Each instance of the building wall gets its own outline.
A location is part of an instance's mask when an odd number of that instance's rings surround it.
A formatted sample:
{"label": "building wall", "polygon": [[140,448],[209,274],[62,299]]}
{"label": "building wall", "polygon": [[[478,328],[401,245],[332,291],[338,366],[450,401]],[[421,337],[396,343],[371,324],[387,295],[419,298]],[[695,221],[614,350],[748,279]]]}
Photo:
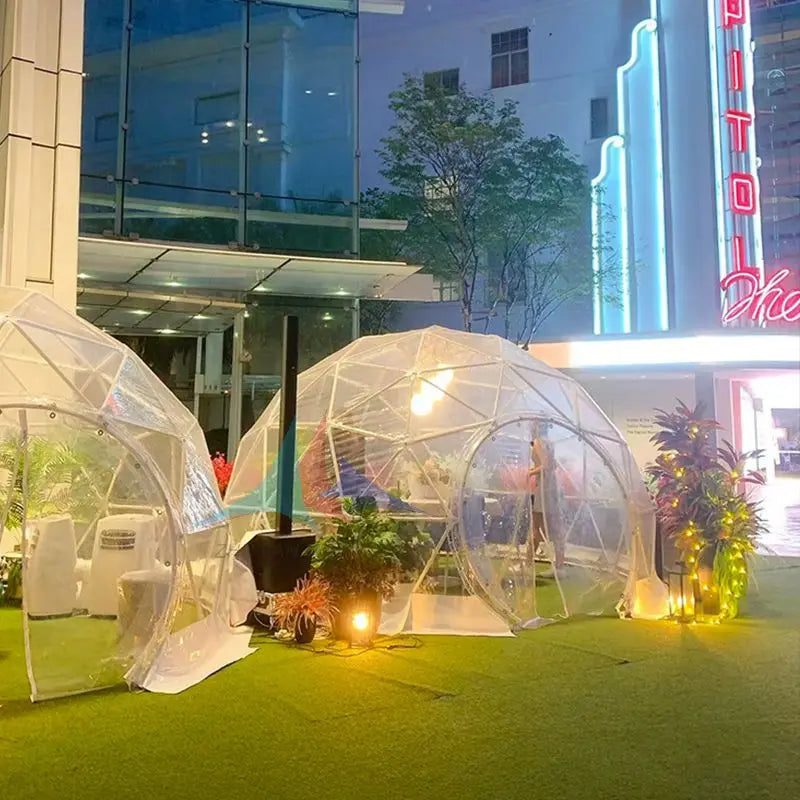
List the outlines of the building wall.
{"label": "building wall", "polygon": [[[87,233],[135,234],[145,238],[196,243],[258,245],[262,250],[346,255],[357,250],[356,161],[356,17],[352,0],[297,5],[230,0],[202,4],[200,14],[195,0],[130,0],[130,11],[124,0],[87,0],[81,227]],[[331,217],[340,217],[339,225],[323,224]]]}
{"label": "building wall", "polygon": [[[380,142],[393,121],[388,105],[389,93],[399,86],[405,73],[416,74],[458,68],[460,82],[473,92],[491,92],[497,102],[515,100],[529,136],[559,135],[593,176],[600,169],[600,147],[605,136],[616,132],[616,70],[630,58],[631,30],[649,12],[647,0],[605,0],[602,4],[589,0],[438,0],[408,3],[403,16],[363,16],[361,20],[361,189],[386,185],[381,175]],[[523,27],[529,28],[529,83],[491,90],[491,34]],[[400,328],[422,327],[434,323],[461,328],[462,321],[459,303],[406,304],[395,324]],[[538,335],[547,337],[589,334],[592,328],[591,298],[563,307],[543,325]],[[609,126],[602,136],[591,137],[591,99],[607,99]],[[474,329],[503,335],[503,320],[497,317],[477,322]],[[477,317],[481,317],[482,289],[476,292]]]}
{"label": "building wall", "polygon": [[83,13],[81,0],[65,3],[54,0],[1,0],[0,5],[0,241],[0,283],[44,291],[70,310],[75,308],[77,263],[77,229]]}
{"label": "building wall", "polygon": [[[376,149],[392,122],[387,96],[402,83],[403,75],[458,68],[460,81],[472,92],[491,91],[498,104],[509,98],[519,103],[519,113],[530,136],[559,135],[593,173],[598,169],[600,140],[590,139],[590,104],[592,98],[608,98],[611,121],[615,114],[615,71],[629,56],[631,27],[647,13],[645,0],[494,0],[432,0],[428,2],[409,2],[402,16],[364,16],[361,21],[361,107],[362,188],[381,184],[380,161]],[[524,27],[529,27],[529,83],[491,90],[491,34]]]}
{"label": "building wall", "polygon": [[800,185],[800,136],[797,131],[800,114],[800,0],[751,0],[753,12],[753,30],[756,42],[755,59],[755,89],[757,146],[761,161],[760,171],[764,259],[768,275],[785,266],[795,271],[793,288],[800,288],[800,195],[797,190]]}

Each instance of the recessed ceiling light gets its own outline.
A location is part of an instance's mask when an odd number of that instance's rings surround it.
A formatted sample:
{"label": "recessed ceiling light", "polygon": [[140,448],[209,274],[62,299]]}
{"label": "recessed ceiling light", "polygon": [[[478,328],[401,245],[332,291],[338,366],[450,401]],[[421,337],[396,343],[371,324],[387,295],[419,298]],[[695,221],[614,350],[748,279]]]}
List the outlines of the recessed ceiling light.
{"label": "recessed ceiling light", "polygon": [[201,137],[208,137],[209,135],[208,131],[205,130],[201,132]]}
{"label": "recessed ceiling light", "polygon": [[337,92],[333,91],[330,91],[327,93],[329,97],[332,97],[337,95]]}
{"label": "recessed ceiling light", "polygon": [[268,292],[272,290],[262,285],[260,285],[255,287],[254,291],[257,292]]}
{"label": "recessed ceiling light", "polygon": [[209,139],[207,138],[202,138],[201,141],[202,144],[206,145],[209,143]]}
{"label": "recessed ceiling light", "polygon": [[163,329],[157,330],[157,333],[165,335],[169,335],[177,333],[177,331],[173,329],[165,328]]}
{"label": "recessed ceiling light", "polygon": [[165,285],[171,287],[180,287],[182,284],[180,282],[173,280],[169,281],[167,281]]}
{"label": "recessed ceiling light", "polygon": [[351,293],[341,288],[335,292],[336,295],[345,296],[350,294]]}
{"label": "recessed ceiling light", "polygon": [[250,315],[249,311],[245,310],[244,315],[245,318],[249,318],[250,316]]}
{"label": "recessed ceiling light", "polygon": [[323,322],[324,321],[329,321],[333,319],[333,316],[328,312],[326,312],[322,317]]}
{"label": "recessed ceiling light", "polygon": [[131,313],[140,316],[146,316],[150,314],[151,312],[141,309],[128,309],[129,313]]}
{"label": "recessed ceiling light", "polygon": [[78,273],[77,278],[83,280],[87,280],[91,278],[89,274],[81,272],[82,273]]}
{"label": "recessed ceiling light", "polygon": [[210,319],[210,317],[206,315],[198,314],[193,317],[193,318],[197,320],[206,320]]}
{"label": "recessed ceiling light", "polygon": [[264,133],[264,129],[259,128],[258,130],[257,128],[257,134],[259,135],[263,135]]}
{"label": "recessed ceiling light", "polygon": [[234,127],[235,123],[233,120],[228,120],[225,122],[225,126],[229,128],[230,128]]}
{"label": "recessed ceiling light", "polygon": [[268,137],[264,136],[260,136],[259,135],[258,140],[261,143],[265,143],[269,141]]}
{"label": "recessed ceiling light", "polygon": [[305,92],[305,94],[309,95],[312,94],[312,90],[308,89],[306,89]]}

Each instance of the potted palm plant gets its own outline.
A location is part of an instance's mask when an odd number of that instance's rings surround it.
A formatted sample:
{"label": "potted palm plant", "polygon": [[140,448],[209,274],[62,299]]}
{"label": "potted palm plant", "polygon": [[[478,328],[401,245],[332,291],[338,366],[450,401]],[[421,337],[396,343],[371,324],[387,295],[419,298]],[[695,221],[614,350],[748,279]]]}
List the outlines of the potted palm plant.
{"label": "potted palm plant", "polygon": [[[764,526],[759,505],[747,497],[747,486],[764,484],[763,474],[746,468],[747,462],[757,456],[757,452],[739,453],[726,441],[720,448],[715,445],[713,434],[720,426],[715,420],[704,418],[701,405],[693,410],[681,402],[673,412],[658,411],[655,419],[661,430],[652,437],[660,453],[648,470],[652,483],[659,527],[673,546],[682,569],[690,581],[692,606],[703,608],[703,613],[724,618],[735,617],[748,585],[748,555],[753,553]],[[681,609],[687,603],[681,596]]]}
{"label": "potted palm plant", "polygon": [[319,625],[331,627],[336,608],[332,602],[329,584],[317,575],[300,579],[292,592],[278,595],[275,602],[275,614],[280,628],[293,633],[296,641],[302,644],[310,643],[314,638]]}
{"label": "potted palm plant", "polygon": [[342,504],[347,518],[334,521],[334,528],[309,547],[313,571],[329,583],[337,609],[332,620],[335,637],[353,642],[354,638],[369,641],[379,626],[382,599],[391,597],[404,563],[408,558],[407,549],[411,544],[399,535],[397,521],[378,511],[374,501],[368,498],[357,502],[349,499]]}

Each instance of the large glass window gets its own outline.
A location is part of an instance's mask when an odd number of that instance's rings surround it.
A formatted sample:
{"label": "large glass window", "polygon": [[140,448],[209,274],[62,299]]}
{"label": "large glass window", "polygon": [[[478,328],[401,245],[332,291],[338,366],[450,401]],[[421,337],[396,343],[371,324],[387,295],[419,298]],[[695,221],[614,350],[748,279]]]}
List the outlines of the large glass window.
{"label": "large glass window", "polygon": [[223,245],[233,242],[266,251],[351,255],[358,249],[355,157],[356,103],[355,0],[316,0],[295,4],[274,0],[86,0],[85,72],[81,232],[107,232],[149,239]]}

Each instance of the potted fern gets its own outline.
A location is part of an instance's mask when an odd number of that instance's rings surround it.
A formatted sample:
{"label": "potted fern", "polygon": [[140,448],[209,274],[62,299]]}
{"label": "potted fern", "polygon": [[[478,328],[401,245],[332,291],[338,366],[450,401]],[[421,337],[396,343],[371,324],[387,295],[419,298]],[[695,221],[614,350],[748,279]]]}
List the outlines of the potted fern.
{"label": "potted fern", "polygon": [[293,633],[296,641],[302,644],[310,643],[314,639],[318,626],[332,627],[333,619],[336,609],[332,602],[329,584],[318,576],[301,578],[292,592],[278,595],[275,602],[275,614],[280,628]]}
{"label": "potted fern", "polygon": [[746,468],[746,463],[759,453],[738,453],[728,441],[717,447],[712,434],[721,426],[714,420],[703,417],[702,406],[692,409],[680,402],[673,412],[658,411],[655,419],[661,430],[651,438],[659,450],[657,461],[646,470],[651,478],[660,529],[673,545],[682,568],[690,580],[695,608],[701,604],[705,614],[731,618],[737,616],[740,600],[745,596],[748,585],[748,555],[754,552],[758,538],[764,527],[759,504],[749,499],[746,493],[747,486],[764,484],[763,474]]}
{"label": "potted fern", "polygon": [[333,632],[337,638],[352,641],[355,635],[367,641],[373,636],[379,625],[382,599],[391,597],[403,566],[408,558],[407,548],[412,545],[399,535],[397,522],[379,511],[370,497],[359,501],[348,499],[342,503],[347,518],[334,521],[334,528],[309,547],[313,570],[330,585],[337,611],[333,617]]}

